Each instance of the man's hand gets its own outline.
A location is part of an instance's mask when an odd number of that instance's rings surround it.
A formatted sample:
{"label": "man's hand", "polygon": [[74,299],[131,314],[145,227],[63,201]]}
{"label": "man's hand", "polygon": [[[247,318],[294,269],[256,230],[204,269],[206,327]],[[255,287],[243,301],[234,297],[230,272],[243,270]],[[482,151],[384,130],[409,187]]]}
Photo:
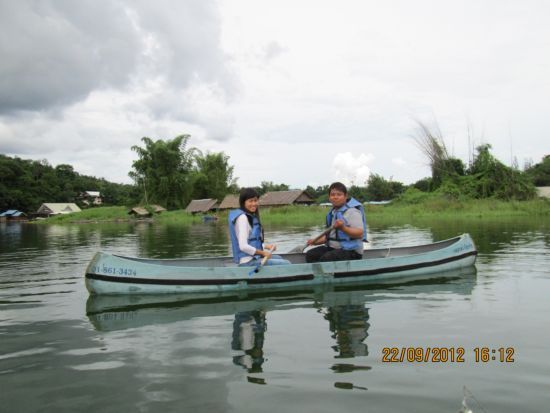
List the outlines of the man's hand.
{"label": "man's hand", "polygon": [[334,228],[340,230],[345,227],[345,222],[342,220],[336,220],[333,225]]}

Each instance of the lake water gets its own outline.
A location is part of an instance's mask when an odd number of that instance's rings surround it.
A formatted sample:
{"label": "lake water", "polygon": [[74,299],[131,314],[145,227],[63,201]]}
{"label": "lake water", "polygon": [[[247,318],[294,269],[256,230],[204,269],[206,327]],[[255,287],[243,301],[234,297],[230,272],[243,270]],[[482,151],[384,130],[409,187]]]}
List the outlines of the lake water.
{"label": "lake water", "polygon": [[[371,246],[426,244],[469,231],[478,247],[477,269],[456,274],[450,279],[438,278],[395,285],[365,285],[347,289],[324,288],[213,300],[190,300],[180,297],[88,297],[83,276],[86,265],[96,251],[101,250],[129,255],[169,258],[229,254],[228,239],[224,223],[186,226],[169,226],[146,224],[114,224],[63,226],[0,224],[0,411],[5,412],[353,412],[459,412],[464,401],[475,412],[547,412],[550,405],[550,253],[550,223],[537,219],[496,221],[482,220],[370,227]],[[289,250],[322,228],[267,227],[266,239],[278,243],[280,253]],[[391,348],[416,348],[423,357],[430,348],[448,361],[407,362],[407,349],[403,361],[383,362]]]}

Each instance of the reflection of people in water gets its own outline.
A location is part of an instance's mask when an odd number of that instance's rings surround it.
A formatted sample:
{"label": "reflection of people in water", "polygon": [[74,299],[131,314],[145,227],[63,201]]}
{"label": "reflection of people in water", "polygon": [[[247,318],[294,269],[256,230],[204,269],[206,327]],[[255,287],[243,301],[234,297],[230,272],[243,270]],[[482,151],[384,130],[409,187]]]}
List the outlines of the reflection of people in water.
{"label": "reflection of people in water", "polygon": [[233,333],[231,346],[232,350],[242,350],[244,354],[233,357],[233,362],[237,365],[244,367],[250,373],[255,373],[262,372],[262,365],[265,359],[263,355],[264,334],[267,328],[265,316],[265,312],[260,310],[236,313],[233,325]]}
{"label": "reflection of people in water", "polygon": [[363,305],[345,305],[339,306],[329,307],[323,318],[329,321],[329,330],[333,333],[332,337],[336,340],[337,344],[332,348],[340,354],[335,358],[350,358],[368,355],[368,345],[362,342],[368,337],[369,320],[368,309]]}

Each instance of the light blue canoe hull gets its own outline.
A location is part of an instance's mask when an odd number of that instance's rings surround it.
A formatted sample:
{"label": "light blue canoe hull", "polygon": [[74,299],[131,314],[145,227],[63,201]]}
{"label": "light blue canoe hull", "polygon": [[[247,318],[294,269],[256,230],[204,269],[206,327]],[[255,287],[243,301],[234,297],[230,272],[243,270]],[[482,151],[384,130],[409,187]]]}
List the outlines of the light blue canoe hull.
{"label": "light blue canoe hull", "polygon": [[291,265],[271,266],[264,266],[250,277],[251,267],[239,267],[232,263],[231,257],[224,257],[193,259],[153,259],[126,257],[99,252],[94,257],[86,269],[86,286],[91,294],[147,294],[224,292],[228,291],[291,288],[312,285],[375,282],[392,279],[401,279],[405,277],[432,274],[440,275],[445,272],[469,267],[475,264],[477,251],[471,238],[467,233],[455,238],[431,244],[415,246],[365,250],[364,259],[358,260],[317,263],[310,264],[304,262],[304,254],[280,254],[285,258],[291,261]]}
{"label": "light blue canoe hull", "polygon": [[387,301],[396,294],[402,299],[418,299],[428,294],[451,294],[465,297],[471,295],[476,283],[476,266],[469,267],[446,272],[404,277],[402,281],[394,279],[363,283],[340,285],[314,285],[286,290],[271,290],[246,291],[173,294],[89,295],[86,305],[86,314],[94,327],[102,331],[112,331],[178,322],[204,317],[232,317],[240,313],[282,311],[326,307],[336,311],[349,310],[355,312],[357,307],[364,308],[366,302],[370,306],[377,301]]}

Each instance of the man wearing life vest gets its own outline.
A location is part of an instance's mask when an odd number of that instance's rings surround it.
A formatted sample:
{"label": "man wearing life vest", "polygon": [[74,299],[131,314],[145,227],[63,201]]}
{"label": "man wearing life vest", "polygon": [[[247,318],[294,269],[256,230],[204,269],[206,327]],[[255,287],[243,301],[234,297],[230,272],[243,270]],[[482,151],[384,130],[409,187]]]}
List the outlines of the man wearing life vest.
{"label": "man wearing life vest", "polygon": [[335,182],[329,186],[329,200],[333,207],[326,217],[326,228],[333,227],[333,229],[328,235],[321,238],[314,243],[311,239],[307,241],[307,245],[316,245],[325,244],[318,247],[311,249],[306,252],[306,261],[308,262],[352,260],[361,259],[363,255],[363,241],[366,241],[367,230],[364,209],[361,203],[353,198],[347,199],[347,189],[345,185],[339,182]]}
{"label": "man wearing life vest", "polygon": [[240,193],[239,198],[239,202],[240,208],[230,211],[228,218],[229,224],[229,231],[231,240],[233,256],[233,261],[241,266],[254,266],[259,264],[263,257],[269,257],[267,261],[264,265],[276,265],[289,264],[291,263],[277,255],[270,254],[277,248],[274,244],[265,244],[265,251],[263,241],[263,230],[261,226],[259,211],[259,197],[257,192],[252,188],[243,188]]}

